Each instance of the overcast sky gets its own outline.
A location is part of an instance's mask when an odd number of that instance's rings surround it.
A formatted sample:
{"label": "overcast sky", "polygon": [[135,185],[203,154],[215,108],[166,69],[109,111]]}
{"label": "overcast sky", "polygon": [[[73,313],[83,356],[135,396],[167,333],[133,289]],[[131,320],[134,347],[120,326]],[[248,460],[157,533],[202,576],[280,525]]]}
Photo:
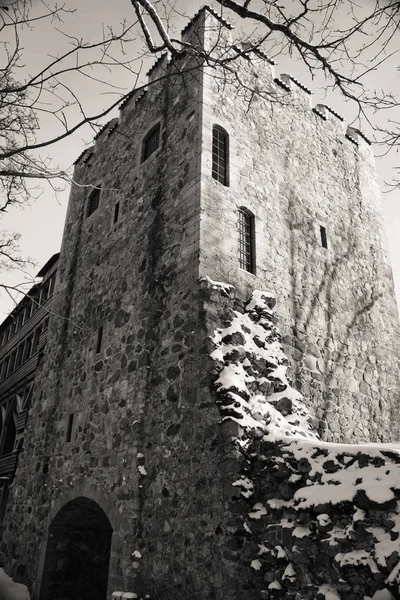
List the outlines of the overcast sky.
{"label": "overcast sky", "polygon": [[[2,221],[3,229],[21,232],[21,251],[24,256],[30,256],[36,263],[36,267],[28,269],[26,275],[22,273],[2,274],[2,280],[13,285],[32,278],[53,253],[59,252],[69,193],[67,185],[64,191],[56,195],[48,189],[44,190],[40,198],[23,210],[13,209]],[[66,16],[62,28],[78,37],[98,36],[101,31],[102,24],[118,23],[125,17],[133,21],[133,10],[130,0],[115,0],[111,3],[99,0],[69,0],[68,6],[76,9],[75,14]],[[344,103],[338,94],[329,93],[326,98],[323,79],[312,81],[305,67],[288,57],[282,56],[277,59],[276,75],[287,72],[298,78],[314,91],[313,100],[314,104],[321,101],[329,104],[350,121],[354,115],[354,108]],[[397,291],[398,304],[400,305],[400,191],[382,194],[388,242]],[[25,33],[24,45],[27,50],[27,68],[32,74],[48,55],[56,53],[65,42],[51,24],[44,31],[41,27]],[[47,154],[64,168],[70,166],[93,135],[87,128],[73,135],[61,144],[47,148]],[[369,81],[370,87],[379,87],[381,82],[390,81],[393,93],[400,93],[399,74],[395,67],[400,63],[400,57],[394,57],[376,74],[371,74]],[[77,87],[86,101],[98,108],[105,105],[104,87],[75,74]],[[376,160],[381,189],[385,190],[384,181],[390,181],[399,154],[393,153]],[[116,69],[106,76],[127,90],[133,86],[134,75],[126,71]],[[13,303],[3,293],[0,297],[0,321],[11,310]],[[181,0],[186,11],[191,16],[203,3],[197,0]],[[43,131],[47,133],[52,127],[51,122],[43,121]],[[132,50],[140,54],[142,43],[138,42],[132,46]],[[177,27],[178,31],[186,20],[181,16]],[[381,124],[385,124],[388,115],[381,115]],[[377,147],[374,154],[382,154],[382,149]],[[375,0],[363,0],[373,5]],[[395,115],[391,113],[390,118],[395,119]],[[400,122],[400,110],[397,117]]]}

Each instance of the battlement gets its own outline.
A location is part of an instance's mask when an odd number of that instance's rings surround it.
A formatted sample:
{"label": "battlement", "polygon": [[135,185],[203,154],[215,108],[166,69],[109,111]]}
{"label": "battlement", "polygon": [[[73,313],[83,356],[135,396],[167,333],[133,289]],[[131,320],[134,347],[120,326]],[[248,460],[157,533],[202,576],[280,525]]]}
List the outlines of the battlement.
{"label": "battlement", "polygon": [[186,35],[190,28],[191,28],[197,24],[201,16],[203,16],[207,13],[211,15],[216,21],[225,27],[229,30],[233,30],[234,28],[232,24],[227,20],[220,15],[209,6],[205,5],[192,17],[185,27],[181,30],[181,34],[182,38]]}
{"label": "battlement", "polygon": [[[263,101],[269,101],[265,96],[270,96],[272,102],[277,98],[284,103],[289,111],[292,105],[298,107],[299,101],[303,104],[306,118],[308,109],[317,117],[323,121],[336,120],[343,124],[343,137],[357,147],[361,144],[371,145],[371,141],[363,132],[351,126],[346,127],[344,119],[338,112],[328,105],[320,103],[313,104],[311,100],[312,90],[291,74],[285,73],[275,76],[274,68],[277,63],[259,48],[253,48],[248,42],[239,45],[232,45],[231,49],[239,55],[237,61],[238,69],[243,68],[239,61],[246,61],[247,65],[252,64],[251,71],[258,80],[260,76],[270,80],[269,92],[264,94]],[[163,80],[185,76],[193,72],[193,56],[188,56],[184,49],[188,42],[188,35],[193,33],[198,28],[198,36],[196,40],[201,41],[205,31],[215,31],[215,27],[223,27],[229,32],[234,29],[232,24],[210,7],[206,5],[195,14],[181,31],[181,38],[183,45],[183,51],[172,59],[167,51],[156,59],[146,73],[147,81],[142,85],[130,91],[119,104],[120,118],[127,109],[134,110],[138,103],[144,99],[153,85],[162,85]],[[100,139],[106,132],[108,137],[118,126],[119,120],[114,118],[100,129],[94,138],[95,142]],[[84,164],[88,161],[89,149],[85,149],[73,164]],[[259,84],[255,80],[255,88]],[[95,153],[95,145],[91,151]]]}

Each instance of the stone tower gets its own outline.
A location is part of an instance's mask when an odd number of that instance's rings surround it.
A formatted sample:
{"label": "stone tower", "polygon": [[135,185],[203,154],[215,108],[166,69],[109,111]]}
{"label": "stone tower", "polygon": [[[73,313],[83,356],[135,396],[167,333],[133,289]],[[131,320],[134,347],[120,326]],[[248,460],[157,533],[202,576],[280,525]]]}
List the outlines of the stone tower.
{"label": "stone tower", "polygon": [[[235,462],[228,447],[236,425],[221,420],[214,390],[213,332],[230,321],[226,296],[239,313],[255,289],[269,289],[276,297],[279,324],[295,384],[308,399],[314,426],[327,441],[385,441],[397,435],[399,328],[391,274],[385,247],[380,199],[371,150],[361,132],[344,128],[341,117],[326,106],[311,107],[309,90],[289,75],[276,77],[265,56],[251,53],[240,59],[234,78],[210,65],[192,69],[200,59],[183,54],[170,62],[164,57],[149,71],[149,87],[133,92],[121,107],[120,119],[109,122],[77,162],[58,267],[58,276],[45,356],[38,369],[25,442],[4,523],[4,548],[13,571],[34,589],[34,599],[107,598],[117,589],[160,600],[259,598],[239,560],[231,501]],[[205,7],[182,33],[182,40],[218,53],[231,34],[229,24]],[[217,280],[235,287],[234,298],[229,287],[214,285]]]}

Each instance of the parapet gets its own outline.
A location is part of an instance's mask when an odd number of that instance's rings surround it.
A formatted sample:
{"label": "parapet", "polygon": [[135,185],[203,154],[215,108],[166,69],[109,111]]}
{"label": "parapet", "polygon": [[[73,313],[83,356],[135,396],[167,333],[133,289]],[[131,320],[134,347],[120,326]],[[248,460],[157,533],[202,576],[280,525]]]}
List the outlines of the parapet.
{"label": "parapet", "polygon": [[215,11],[209,6],[205,5],[193,16],[185,27],[181,31],[181,35],[182,41],[185,41],[187,35],[190,29],[198,23],[200,17],[208,13],[214,17],[216,21],[225,27],[229,30],[233,30],[234,28],[232,24]]}
{"label": "parapet", "polygon": [[[231,47],[250,64],[253,60],[259,65],[260,59],[270,67],[272,78],[272,93],[280,88],[283,97],[288,105],[292,102],[291,95],[296,96],[298,102],[303,93],[305,98],[301,101],[306,110],[309,108],[317,116],[325,122],[332,118],[343,124],[343,136],[356,146],[365,143],[371,146],[371,141],[357,128],[350,126],[346,128],[343,117],[328,105],[318,103],[313,106],[311,99],[312,91],[294,76],[285,72],[279,76],[274,76],[274,61],[258,47],[252,47],[250,43],[245,42]],[[217,28],[224,27],[229,33],[233,28],[232,24],[210,7],[206,5],[197,12],[183,29],[181,33],[181,38],[183,45],[182,52],[172,59],[167,51],[158,57],[147,72],[147,82],[139,87],[132,90],[124,97],[119,107],[121,114],[128,106],[133,107],[146,97],[149,87],[161,81],[169,76],[175,77],[181,74],[184,70],[179,62],[185,55],[184,45],[188,43],[188,37],[199,28],[199,32],[204,29],[206,21],[208,27],[213,20]],[[105,135],[109,136],[119,125],[119,119],[112,119],[98,131],[94,139],[96,142]],[[94,151],[94,146],[84,150],[74,163],[86,164]],[[201,41],[200,34],[197,39]]]}

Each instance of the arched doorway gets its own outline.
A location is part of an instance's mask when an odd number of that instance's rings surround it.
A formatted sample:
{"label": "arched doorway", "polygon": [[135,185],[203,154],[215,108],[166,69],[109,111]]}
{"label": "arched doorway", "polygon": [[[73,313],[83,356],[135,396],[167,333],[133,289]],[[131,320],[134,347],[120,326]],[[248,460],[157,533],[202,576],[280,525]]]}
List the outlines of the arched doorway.
{"label": "arched doorway", "polygon": [[40,596],[40,600],[106,600],[108,575],[112,530],[110,522],[101,507],[91,499],[84,497],[79,497],[64,505],[54,518],[49,528]]}

